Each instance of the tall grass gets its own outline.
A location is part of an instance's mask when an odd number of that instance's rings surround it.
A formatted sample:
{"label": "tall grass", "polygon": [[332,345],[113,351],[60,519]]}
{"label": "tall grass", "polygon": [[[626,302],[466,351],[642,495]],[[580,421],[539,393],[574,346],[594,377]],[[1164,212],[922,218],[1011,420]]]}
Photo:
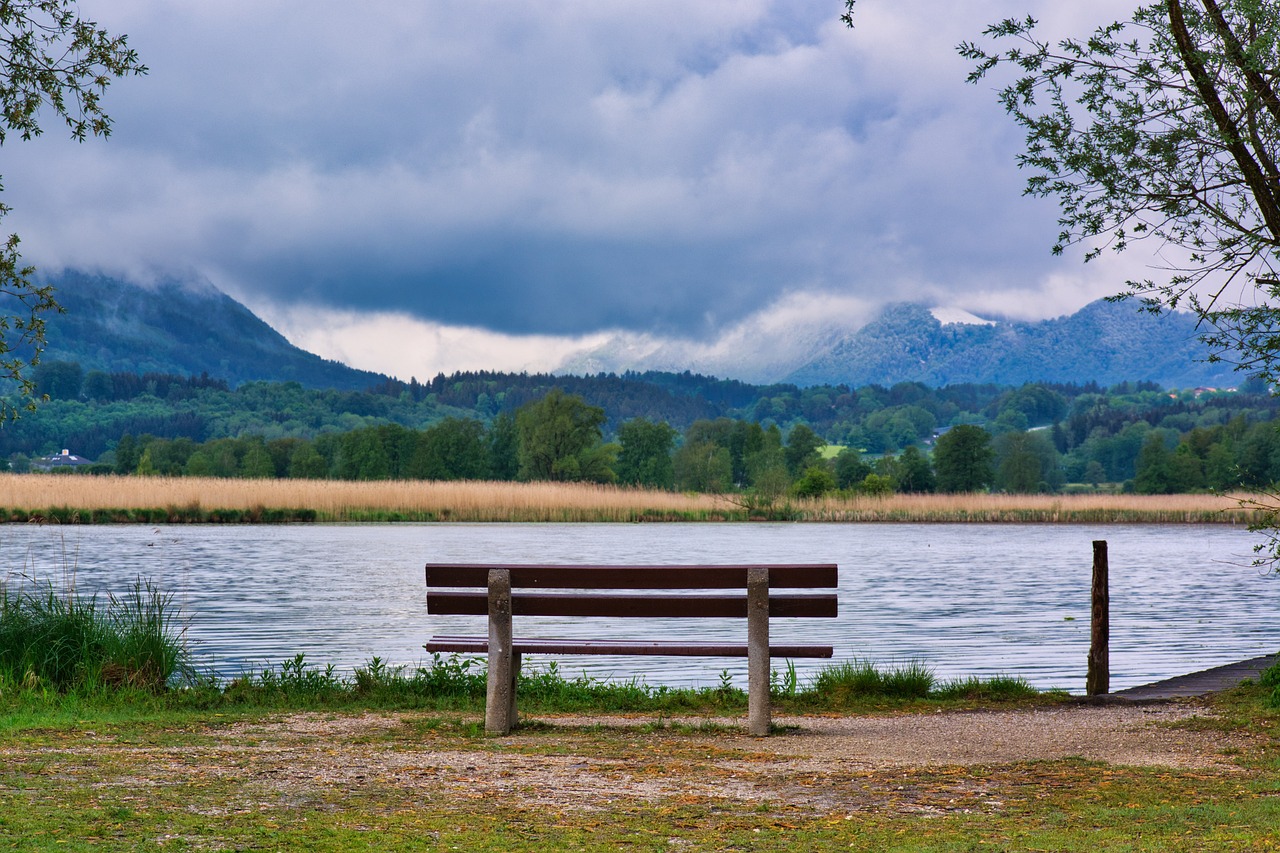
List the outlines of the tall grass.
{"label": "tall grass", "polygon": [[769,517],[825,522],[1250,523],[1259,513],[1235,496],[1195,495],[1001,495],[997,494],[850,496],[791,501],[763,515],[738,498],[593,484],[492,482],[271,480],[0,474],[0,521],[55,519],[65,522],[184,522],[391,521],[553,522],[564,521],[722,521]]}
{"label": "tall grass", "polygon": [[149,582],[139,578],[123,596],[109,595],[104,606],[96,596],[84,597],[73,589],[57,591],[52,583],[25,579],[16,589],[11,582],[0,583],[0,690],[51,690],[58,692],[124,687],[160,692],[173,680],[191,680],[194,676],[176,621],[171,596],[162,593]]}
{"label": "tall grass", "polygon": [[876,699],[911,700],[974,700],[997,701],[1024,699],[1037,695],[1038,691],[1022,678],[1000,675],[985,679],[971,677],[939,683],[932,669],[918,660],[881,668],[868,660],[852,660],[825,667],[812,680],[808,688],[797,695],[799,699],[833,708],[855,705],[861,700]]}
{"label": "tall grass", "polygon": [[850,704],[854,699],[870,697],[904,699],[922,699],[928,697],[934,686],[935,678],[932,669],[917,661],[882,669],[869,661],[855,660],[825,667],[814,678],[808,692],[836,706]]}

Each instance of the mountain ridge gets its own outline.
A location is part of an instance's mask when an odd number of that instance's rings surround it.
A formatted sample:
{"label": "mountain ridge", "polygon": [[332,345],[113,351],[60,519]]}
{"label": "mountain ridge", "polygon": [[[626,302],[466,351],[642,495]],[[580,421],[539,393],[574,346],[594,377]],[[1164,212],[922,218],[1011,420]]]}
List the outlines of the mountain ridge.
{"label": "mountain ridge", "polygon": [[1209,361],[1210,351],[1199,339],[1194,316],[1178,312],[1154,316],[1129,303],[1098,300],[1069,315],[1038,321],[995,320],[991,323],[942,323],[925,307],[905,302],[887,306],[881,315],[785,378],[797,384],[831,384],[836,381],[851,385],[913,381],[936,387],[962,383],[990,383],[1015,386],[1031,382],[1070,382],[1093,381],[1105,386],[1127,381],[1151,381],[1166,387],[1192,387],[1236,384],[1241,378],[1229,363]]}
{"label": "mountain ridge", "polygon": [[206,374],[236,384],[253,381],[296,381],[308,387],[362,390],[388,378],[380,374],[354,368],[298,348],[253,312],[208,282],[168,279],[146,287],[105,276],[76,271],[68,271],[41,280],[54,286],[54,296],[66,311],[48,321],[44,361],[77,361],[85,371],[147,373]]}

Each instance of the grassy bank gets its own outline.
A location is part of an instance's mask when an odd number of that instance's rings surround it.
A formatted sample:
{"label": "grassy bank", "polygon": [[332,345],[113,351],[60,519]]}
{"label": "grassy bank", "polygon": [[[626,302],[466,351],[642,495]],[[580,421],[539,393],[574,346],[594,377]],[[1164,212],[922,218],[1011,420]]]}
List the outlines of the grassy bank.
{"label": "grassy bank", "polygon": [[0,522],[56,521],[63,523],[239,523],[437,521],[500,522],[595,522],[779,520],[829,522],[1209,523],[1248,524],[1258,516],[1233,496],[1195,495],[901,495],[782,501],[766,510],[745,508],[727,496],[688,494],[589,484],[482,482],[257,480],[0,474]]}
{"label": "grassy bank", "polygon": [[[674,721],[661,711],[628,723],[590,724],[591,714],[530,725],[507,738],[485,737],[473,709],[389,712],[372,703],[306,712],[295,703],[160,707],[150,694],[135,700],[84,698],[58,706],[0,698],[0,848],[28,850],[477,850],[787,850],[940,851],[982,850],[1193,851],[1276,850],[1280,808],[1280,720],[1253,687],[1233,691],[1181,724],[1178,739],[1224,739],[1222,753],[1205,764],[1148,766],[1071,758],[910,765],[819,757],[818,716],[765,740],[744,737],[731,723]],[[840,712],[900,722],[904,737],[947,712],[944,704],[866,704]],[[1000,705],[1023,714],[1075,714],[1083,706],[1064,704],[1038,710],[1024,700]],[[979,720],[990,705],[978,702],[957,717]]]}

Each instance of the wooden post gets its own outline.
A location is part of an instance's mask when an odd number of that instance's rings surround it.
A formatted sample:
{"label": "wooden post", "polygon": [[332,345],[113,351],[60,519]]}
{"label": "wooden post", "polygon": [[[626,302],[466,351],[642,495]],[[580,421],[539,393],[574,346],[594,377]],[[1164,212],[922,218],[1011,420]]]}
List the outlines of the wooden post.
{"label": "wooden post", "polygon": [[489,621],[487,691],[485,730],[491,734],[506,735],[512,729],[515,705],[512,652],[512,611],[510,570],[492,568],[488,573],[488,605]]}
{"label": "wooden post", "polygon": [[769,734],[771,719],[770,695],[769,618],[769,572],[767,568],[753,567],[748,569],[747,586],[748,626],[749,733],[754,736],[765,736]]}
{"label": "wooden post", "polygon": [[1109,574],[1107,544],[1106,540],[1095,540],[1093,544],[1093,562],[1091,608],[1091,637],[1086,684],[1086,694],[1090,696],[1109,694]]}

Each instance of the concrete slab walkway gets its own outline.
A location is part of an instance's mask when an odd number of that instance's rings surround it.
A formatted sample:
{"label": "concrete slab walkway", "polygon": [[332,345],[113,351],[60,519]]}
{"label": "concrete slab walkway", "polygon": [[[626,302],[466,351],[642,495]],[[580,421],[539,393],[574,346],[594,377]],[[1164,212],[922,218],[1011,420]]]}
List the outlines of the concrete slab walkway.
{"label": "concrete slab walkway", "polygon": [[1280,661],[1280,654],[1258,657],[1119,691],[1108,694],[1112,698],[1136,701],[1172,699],[1197,696],[1237,686],[1246,678],[1257,679],[1261,672]]}

